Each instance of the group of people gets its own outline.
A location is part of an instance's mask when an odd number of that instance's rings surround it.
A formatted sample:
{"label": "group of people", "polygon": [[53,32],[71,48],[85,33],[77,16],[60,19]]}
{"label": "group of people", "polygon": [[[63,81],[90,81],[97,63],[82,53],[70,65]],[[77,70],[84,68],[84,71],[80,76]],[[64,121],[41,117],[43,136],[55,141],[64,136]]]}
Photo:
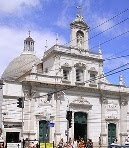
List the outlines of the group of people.
{"label": "group of people", "polygon": [[78,139],[80,140],[75,140],[73,141],[72,142],[71,137],[68,142],[68,143],[63,141],[63,140],[62,138],[57,146],[57,148],[93,148],[93,143],[91,139],[88,139],[86,143],[83,138]]}

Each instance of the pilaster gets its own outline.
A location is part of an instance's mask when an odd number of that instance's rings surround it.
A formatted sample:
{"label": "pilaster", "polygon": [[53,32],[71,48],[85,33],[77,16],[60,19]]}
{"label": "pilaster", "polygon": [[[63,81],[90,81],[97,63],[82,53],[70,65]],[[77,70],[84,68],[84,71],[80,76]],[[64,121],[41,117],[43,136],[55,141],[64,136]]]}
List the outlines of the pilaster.
{"label": "pilaster", "polygon": [[57,93],[56,93],[54,97],[55,97],[56,105],[56,118],[55,131],[54,135],[55,139],[55,144],[57,145],[59,142],[61,138],[60,127],[60,99]]}
{"label": "pilaster", "polygon": [[33,99],[35,95],[35,93],[37,92],[33,91],[31,93],[27,90],[25,90],[24,93],[25,98],[24,107],[25,105],[24,110],[24,122],[23,131],[23,135],[24,139],[29,138],[30,140],[34,140],[36,137],[35,138],[36,134],[35,129],[36,122],[36,118],[34,113],[35,111],[35,100]]}
{"label": "pilaster", "polygon": [[126,139],[128,135],[127,134],[127,118],[128,104],[128,100],[125,98],[121,98],[120,101],[120,142],[123,146],[125,143],[125,139]]}
{"label": "pilaster", "polygon": [[100,141],[101,139],[100,145],[103,147],[107,146],[107,137],[106,124],[105,116],[106,110],[106,106],[108,103],[108,101],[106,97],[102,96],[100,100],[101,102],[101,128]]}

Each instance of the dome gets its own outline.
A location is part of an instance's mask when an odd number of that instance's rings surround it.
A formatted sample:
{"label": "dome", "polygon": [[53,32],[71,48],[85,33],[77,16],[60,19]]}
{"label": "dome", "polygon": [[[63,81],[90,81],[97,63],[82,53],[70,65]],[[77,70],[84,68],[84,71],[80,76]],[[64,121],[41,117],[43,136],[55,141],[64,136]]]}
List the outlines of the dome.
{"label": "dome", "polygon": [[16,58],[11,62],[10,63],[7,67],[2,75],[2,79],[7,80],[14,80],[20,77],[30,70],[31,70],[33,65],[36,64],[40,63],[41,62],[39,58],[38,58],[33,54],[26,54],[28,53],[24,54],[26,53],[22,54],[18,57]]}

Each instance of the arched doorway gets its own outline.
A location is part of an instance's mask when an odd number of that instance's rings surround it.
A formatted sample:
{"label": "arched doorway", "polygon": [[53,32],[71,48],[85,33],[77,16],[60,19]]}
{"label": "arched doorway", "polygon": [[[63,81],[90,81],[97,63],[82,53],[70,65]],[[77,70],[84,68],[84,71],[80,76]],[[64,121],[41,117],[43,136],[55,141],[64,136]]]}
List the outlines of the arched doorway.
{"label": "arched doorway", "polygon": [[49,137],[50,127],[48,125],[49,122],[45,120],[41,120],[40,122],[39,120],[39,141],[43,143],[45,142],[49,142]]}
{"label": "arched doorway", "polygon": [[108,143],[109,145],[113,143],[116,137],[116,124],[112,123],[108,124]]}
{"label": "arched doorway", "polygon": [[83,112],[75,112],[74,115],[74,139],[77,140],[80,138],[84,138],[82,139],[87,140],[87,114]]}

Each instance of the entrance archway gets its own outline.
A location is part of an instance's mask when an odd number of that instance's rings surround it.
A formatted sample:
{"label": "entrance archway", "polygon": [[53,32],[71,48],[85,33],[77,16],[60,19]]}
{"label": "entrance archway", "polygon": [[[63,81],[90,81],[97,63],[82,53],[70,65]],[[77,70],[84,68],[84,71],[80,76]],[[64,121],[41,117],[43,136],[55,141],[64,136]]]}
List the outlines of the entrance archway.
{"label": "entrance archway", "polygon": [[84,138],[82,139],[87,140],[87,114],[83,112],[75,112],[74,115],[74,138],[75,140],[79,140],[79,138]]}
{"label": "entrance archway", "polygon": [[48,125],[49,122],[45,120],[41,120],[40,122],[39,120],[39,141],[43,143],[45,142],[49,142],[49,137],[50,127]]}
{"label": "entrance archway", "polygon": [[113,143],[115,141],[116,135],[116,124],[112,123],[111,123],[109,124],[108,125],[108,143],[109,145]]}

